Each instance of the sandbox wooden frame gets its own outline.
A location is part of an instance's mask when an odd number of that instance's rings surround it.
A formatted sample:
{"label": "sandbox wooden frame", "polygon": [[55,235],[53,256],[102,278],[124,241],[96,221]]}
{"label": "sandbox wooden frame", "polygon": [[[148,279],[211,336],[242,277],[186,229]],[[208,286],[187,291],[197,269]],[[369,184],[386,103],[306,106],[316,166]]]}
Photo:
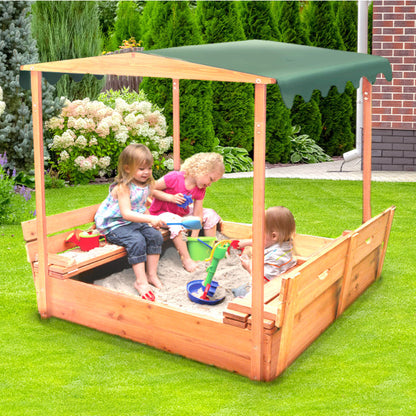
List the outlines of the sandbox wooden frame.
{"label": "sandbox wooden frame", "polygon": [[[371,83],[363,77],[364,124],[363,139],[363,226],[323,245],[319,237],[305,237],[306,246],[310,243],[315,250],[309,249],[304,263],[285,275],[274,303],[264,297],[263,279],[266,107],[266,86],[277,82],[272,78],[157,56],[132,53],[118,55],[77,59],[39,64],[22,65],[21,70],[30,71],[32,99],[36,195],[36,268],[32,267],[36,290],[38,309],[42,319],[54,316],[124,337],[199,361],[242,374],[254,380],[273,380],[381,274],[394,211],[394,207],[371,219]],[[255,90],[253,199],[253,226],[224,222],[222,231],[232,238],[253,237],[253,285],[251,303],[236,311],[242,325],[230,325],[231,317],[225,316],[223,322],[156,303],[152,303],[69,278],[58,278],[51,271],[50,252],[48,256],[48,221],[45,210],[42,104],[42,72],[110,74],[172,78],[173,105],[174,168],[178,170],[180,162],[179,79],[209,80],[253,83]]]}

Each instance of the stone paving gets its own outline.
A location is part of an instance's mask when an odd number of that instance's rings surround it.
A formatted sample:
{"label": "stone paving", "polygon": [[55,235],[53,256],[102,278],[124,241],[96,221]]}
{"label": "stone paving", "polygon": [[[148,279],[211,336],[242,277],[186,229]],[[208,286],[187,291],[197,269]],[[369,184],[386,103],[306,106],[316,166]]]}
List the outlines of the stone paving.
{"label": "stone paving", "polygon": [[[266,168],[266,178],[292,178],[315,179],[346,180],[362,180],[361,160],[357,159],[349,162],[345,162],[341,159],[331,162],[325,162],[313,164],[303,164],[278,167]],[[416,182],[416,171],[372,171],[371,181],[392,182]],[[222,178],[231,178],[252,177],[254,172],[241,172],[225,174]]]}

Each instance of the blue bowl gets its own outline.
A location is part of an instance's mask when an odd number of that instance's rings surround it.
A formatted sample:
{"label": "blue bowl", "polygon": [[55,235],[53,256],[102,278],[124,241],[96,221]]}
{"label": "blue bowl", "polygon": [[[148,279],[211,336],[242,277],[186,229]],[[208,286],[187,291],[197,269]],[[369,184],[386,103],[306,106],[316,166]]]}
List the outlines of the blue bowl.
{"label": "blue bowl", "polygon": [[[189,299],[195,303],[212,305],[217,304],[224,300],[225,296],[218,298],[213,298],[203,299],[200,298],[206,287],[203,284],[204,280],[195,280],[187,283],[187,291]],[[218,287],[218,282],[211,281],[211,285],[216,285],[215,288]],[[200,294],[197,293],[201,290]]]}

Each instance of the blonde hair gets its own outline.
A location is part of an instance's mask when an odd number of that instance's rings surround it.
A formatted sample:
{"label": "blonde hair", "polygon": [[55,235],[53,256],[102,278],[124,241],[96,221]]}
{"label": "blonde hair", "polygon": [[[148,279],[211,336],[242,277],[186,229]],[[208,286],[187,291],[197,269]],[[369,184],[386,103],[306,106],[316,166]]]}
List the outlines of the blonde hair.
{"label": "blonde hair", "polygon": [[273,232],[277,232],[277,243],[281,244],[282,243],[293,239],[296,229],[295,220],[293,215],[290,210],[285,207],[281,206],[275,206],[267,209],[265,215],[265,227],[267,235]]}
{"label": "blonde hair", "polygon": [[181,171],[185,172],[186,177],[187,176],[193,177],[202,176],[213,172],[217,172],[223,175],[225,171],[225,169],[222,155],[215,153],[197,153],[190,157],[185,160],[181,167]]}
{"label": "blonde hair", "polygon": [[[153,157],[149,149],[142,144],[133,143],[124,148],[119,157],[118,168],[118,172],[115,178],[116,185],[121,185],[128,186],[132,182],[135,172],[141,167],[153,167]],[[155,181],[151,174],[145,185],[151,185]]]}

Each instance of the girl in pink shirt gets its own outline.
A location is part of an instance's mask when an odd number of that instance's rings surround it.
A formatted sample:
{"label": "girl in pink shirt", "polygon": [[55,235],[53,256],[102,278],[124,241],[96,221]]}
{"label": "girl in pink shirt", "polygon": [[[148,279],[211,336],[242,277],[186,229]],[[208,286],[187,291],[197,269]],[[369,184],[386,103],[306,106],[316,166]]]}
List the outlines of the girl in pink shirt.
{"label": "girl in pink shirt", "polygon": [[[221,178],[225,171],[222,155],[215,153],[198,153],[185,160],[180,171],[173,171],[156,181],[153,194],[154,199],[149,209],[151,215],[157,215],[166,222],[181,222],[182,218],[188,215],[199,216],[206,236],[216,236],[216,225],[221,219],[217,213],[211,209],[203,208],[203,202],[206,188]],[[169,225],[170,236],[181,258],[182,264],[187,271],[191,272],[196,269],[197,263],[191,259],[187,248],[186,239],[182,234],[185,230],[181,225]],[[191,236],[197,237],[200,230],[193,230]]]}

